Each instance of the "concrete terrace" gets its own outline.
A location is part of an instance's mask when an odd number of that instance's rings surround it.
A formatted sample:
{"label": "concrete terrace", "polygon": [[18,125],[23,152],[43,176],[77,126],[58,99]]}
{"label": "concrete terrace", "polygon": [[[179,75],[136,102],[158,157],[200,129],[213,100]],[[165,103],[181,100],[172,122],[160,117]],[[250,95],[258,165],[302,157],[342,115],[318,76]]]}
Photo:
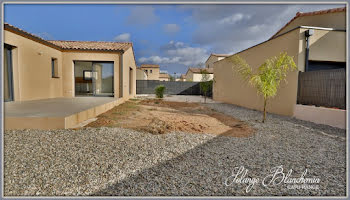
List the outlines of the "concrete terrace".
{"label": "concrete terrace", "polygon": [[77,97],[73,98],[57,98],[38,100],[15,102],[4,102],[5,122],[5,129],[19,129],[36,128],[40,127],[40,129],[72,128],[76,126],[80,123],[89,119],[91,119],[104,112],[121,103],[121,100],[110,97]]}

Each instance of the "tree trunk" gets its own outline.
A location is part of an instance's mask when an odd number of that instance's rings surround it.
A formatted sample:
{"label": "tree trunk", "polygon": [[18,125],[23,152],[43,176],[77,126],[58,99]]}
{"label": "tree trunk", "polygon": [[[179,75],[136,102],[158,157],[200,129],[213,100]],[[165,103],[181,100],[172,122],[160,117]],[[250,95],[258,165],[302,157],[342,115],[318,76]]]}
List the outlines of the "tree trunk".
{"label": "tree trunk", "polygon": [[263,112],[263,118],[262,123],[264,123],[266,119],[266,108],[267,98],[264,97],[264,112],[263,110],[264,114]]}

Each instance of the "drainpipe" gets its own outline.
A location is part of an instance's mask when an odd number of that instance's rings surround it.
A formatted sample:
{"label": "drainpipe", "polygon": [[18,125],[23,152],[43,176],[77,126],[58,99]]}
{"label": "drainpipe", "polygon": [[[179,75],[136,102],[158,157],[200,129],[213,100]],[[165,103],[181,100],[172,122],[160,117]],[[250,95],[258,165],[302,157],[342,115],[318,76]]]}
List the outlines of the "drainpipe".
{"label": "drainpipe", "polygon": [[305,72],[309,71],[308,70],[309,64],[309,39],[311,38],[308,38],[314,34],[314,30],[312,29],[308,29],[310,30],[305,31],[306,46],[305,53]]}

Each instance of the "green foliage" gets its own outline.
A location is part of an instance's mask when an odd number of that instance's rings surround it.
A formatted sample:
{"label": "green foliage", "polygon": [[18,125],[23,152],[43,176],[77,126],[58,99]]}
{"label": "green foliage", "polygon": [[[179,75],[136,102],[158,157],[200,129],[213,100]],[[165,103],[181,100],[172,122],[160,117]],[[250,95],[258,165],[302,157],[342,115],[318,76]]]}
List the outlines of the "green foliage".
{"label": "green foliage", "polygon": [[256,91],[264,97],[264,113],[263,122],[265,121],[266,115],[266,104],[268,99],[276,96],[277,92],[282,81],[286,82],[286,78],[288,73],[297,69],[295,62],[293,61],[293,57],[288,56],[286,52],[284,52],[279,55],[266,60],[258,69],[257,73],[253,73],[253,69],[248,65],[246,61],[237,55],[236,55],[231,58],[231,62],[233,63],[233,68],[237,70],[242,76],[244,80],[249,81],[250,84],[258,90]]}
{"label": "green foliage", "polygon": [[157,98],[163,98],[166,87],[163,85],[158,85],[155,89],[155,93]]}
{"label": "green foliage", "polygon": [[175,81],[176,80],[174,76],[170,75],[169,76],[169,81]]}
{"label": "green foliage", "polygon": [[202,78],[200,84],[200,89],[203,93],[204,99],[205,104],[206,102],[206,97],[207,99],[208,92],[212,87],[212,86],[213,81],[209,80],[210,78],[210,77],[209,73],[205,70],[201,70]]}

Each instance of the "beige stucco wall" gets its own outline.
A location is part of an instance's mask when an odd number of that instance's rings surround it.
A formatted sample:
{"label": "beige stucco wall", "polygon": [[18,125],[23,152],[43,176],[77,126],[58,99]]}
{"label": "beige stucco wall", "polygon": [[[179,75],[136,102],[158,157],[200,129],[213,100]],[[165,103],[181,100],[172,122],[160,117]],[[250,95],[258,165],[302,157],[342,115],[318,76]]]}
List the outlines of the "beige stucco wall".
{"label": "beige stucco wall", "polygon": [[[14,101],[20,101],[41,99],[63,97],[62,82],[62,52],[53,48],[47,46],[35,41],[31,40],[6,30],[4,32],[4,43],[17,47],[12,50],[13,54],[13,74],[14,96]],[[59,78],[52,78],[51,73],[51,58],[56,58],[58,62],[58,74]]]}
{"label": "beige stucco wall", "polygon": [[[315,30],[314,35],[310,37],[310,41],[309,60],[325,61],[346,62],[346,32],[338,31]],[[301,33],[302,33],[306,30],[302,28]]]}
{"label": "beige stucco wall", "polygon": [[[215,79],[214,83],[213,96],[214,100],[216,100],[241,106],[253,109],[262,110],[263,106],[263,100],[261,96],[258,96],[255,89],[247,83],[242,80],[241,75],[238,74],[237,71],[232,69],[232,66],[229,60],[230,57],[214,63],[214,73]],[[295,30],[282,36],[269,41],[246,50],[238,54],[240,56],[247,61],[250,66],[255,70],[268,58],[279,55],[279,53],[285,51],[289,56],[293,56],[296,63],[298,63],[298,58],[299,46],[298,42],[299,38],[299,30]],[[294,107],[296,103],[297,93],[297,72],[291,72],[287,78],[288,84],[282,83],[279,91],[276,97],[269,102],[267,106],[268,112],[291,116],[293,115]]]}
{"label": "beige stucco wall", "polygon": [[187,81],[193,81],[193,72],[188,70],[186,74],[185,75]]}
{"label": "beige stucco wall", "polygon": [[[310,36],[309,47],[309,60],[318,61],[346,62],[346,32],[340,31],[332,31],[320,30],[314,29],[314,35]],[[300,72],[305,70],[305,50],[306,46],[305,37],[305,31],[309,29],[299,29],[299,50],[298,63]]]}
{"label": "beige stucco wall", "polygon": [[[198,73],[194,73],[190,71],[188,71],[187,75],[186,73],[186,78],[185,82],[186,80],[189,81],[198,82],[202,81],[202,79],[203,75]],[[208,74],[209,78],[208,76],[208,80],[212,80],[214,76],[214,74]]]}
{"label": "beige stucco wall", "polygon": [[119,91],[119,68],[120,64],[119,62],[120,58],[120,54],[115,52],[107,52],[99,51],[101,52],[80,51],[66,51],[68,52],[63,52],[63,67],[64,65],[63,72],[63,96],[66,97],[74,97],[75,95],[75,90],[74,67],[74,61],[107,61],[114,62],[114,93],[116,98],[118,97]]}
{"label": "beige stucco wall", "polygon": [[[145,70],[149,71],[145,74],[147,74],[147,80],[159,80],[160,69],[159,68],[145,67],[141,67],[141,69],[145,71]],[[150,70],[152,70],[152,73],[150,73]]]}
{"label": "beige stucco wall", "polygon": [[159,81],[169,81],[169,78],[159,78]]}
{"label": "beige stucco wall", "polygon": [[346,129],[346,110],[336,109],[330,108],[320,107],[305,105],[299,105],[299,104],[295,106],[294,117],[301,120],[310,121],[319,124],[324,124],[335,127]]}
{"label": "beige stucco wall", "polygon": [[305,16],[299,17],[297,18],[279,32],[278,35],[282,33],[286,32],[296,27],[301,26],[312,26],[317,27],[332,28],[345,30],[346,28],[346,12],[338,12],[336,13],[331,13],[319,15],[309,16]]}
{"label": "beige stucco wall", "polygon": [[142,70],[138,68],[136,70],[136,79],[139,80],[147,80],[147,76],[145,72]]}
{"label": "beige stucco wall", "polygon": [[206,68],[211,68],[215,65],[212,64],[217,61],[218,61],[218,57],[216,56],[210,55],[210,56],[206,62],[205,64]]}
{"label": "beige stucco wall", "polygon": [[[128,50],[124,52],[123,57],[123,99],[128,99],[136,96],[136,65],[133,52],[133,48],[132,47],[128,49]],[[131,77],[130,77],[129,73],[130,67],[132,70],[131,69],[132,74]],[[132,79],[132,82],[130,86],[129,82],[131,80],[128,78],[133,78]],[[131,93],[129,93],[129,87],[132,87]]]}
{"label": "beige stucco wall", "polygon": [[210,55],[210,56],[206,62],[205,64],[206,68],[213,68],[214,64],[214,62],[224,59],[225,57],[220,56]]}

